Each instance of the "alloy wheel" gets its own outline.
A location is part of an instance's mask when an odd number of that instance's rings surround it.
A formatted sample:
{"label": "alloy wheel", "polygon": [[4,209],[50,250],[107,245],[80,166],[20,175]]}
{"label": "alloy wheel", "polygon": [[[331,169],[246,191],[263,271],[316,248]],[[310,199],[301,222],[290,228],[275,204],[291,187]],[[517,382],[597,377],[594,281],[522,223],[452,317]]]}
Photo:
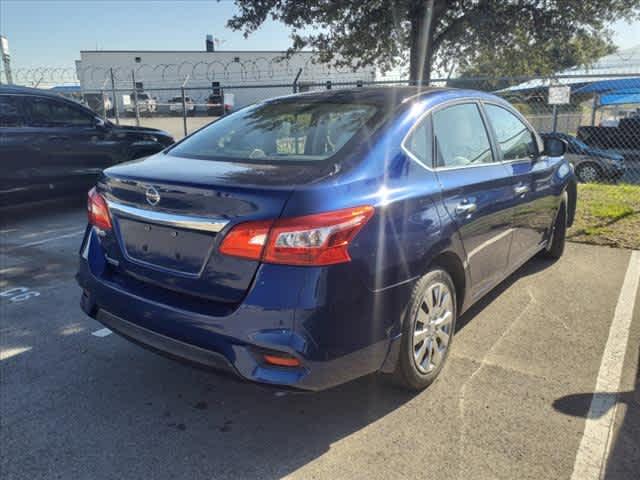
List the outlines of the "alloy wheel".
{"label": "alloy wheel", "polygon": [[429,373],[438,367],[444,361],[452,333],[453,315],[453,297],[448,287],[443,283],[438,282],[429,286],[426,290],[415,320],[413,335],[414,360],[417,368],[421,373]]}
{"label": "alloy wheel", "polygon": [[585,183],[595,182],[599,180],[599,173],[595,166],[589,165],[585,165],[580,168],[580,180]]}

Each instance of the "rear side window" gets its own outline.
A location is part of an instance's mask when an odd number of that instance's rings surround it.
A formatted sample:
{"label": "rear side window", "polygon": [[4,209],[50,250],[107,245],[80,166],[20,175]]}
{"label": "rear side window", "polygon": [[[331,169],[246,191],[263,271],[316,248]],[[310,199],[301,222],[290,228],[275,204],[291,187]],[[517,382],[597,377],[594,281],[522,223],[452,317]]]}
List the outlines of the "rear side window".
{"label": "rear side window", "polygon": [[432,148],[430,127],[428,119],[423,119],[414,129],[406,139],[404,145],[405,148],[426,166],[432,167]]}
{"label": "rear side window", "polygon": [[93,125],[94,119],[90,114],[63,102],[52,99],[35,97],[31,97],[25,102],[29,125],[35,127],[77,126],[89,126]]}
{"label": "rear side window", "polygon": [[24,115],[23,115],[21,98],[13,95],[0,95],[0,127],[20,127],[24,126]]}
{"label": "rear side window", "polygon": [[499,149],[502,155],[502,159],[506,161],[528,158],[530,153],[536,152],[536,142],[532,133],[524,123],[514,115],[505,109],[494,105],[487,104],[485,107],[488,119],[492,126],[495,133]]}
{"label": "rear side window", "polygon": [[353,104],[311,103],[296,103],[269,103],[247,108],[219,120],[185,140],[169,152],[173,155],[215,160],[232,160],[237,159],[269,162],[292,161],[317,161],[327,159],[338,151],[370,120],[377,110],[375,106]]}
{"label": "rear side window", "polygon": [[436,167],[461,167],[486,163],[490,163],[494,161],[488,135],[478,107],[475,103],[470,103],[451,106],[437,111],[433,115],[433,129],[437,152],[436,161]]}

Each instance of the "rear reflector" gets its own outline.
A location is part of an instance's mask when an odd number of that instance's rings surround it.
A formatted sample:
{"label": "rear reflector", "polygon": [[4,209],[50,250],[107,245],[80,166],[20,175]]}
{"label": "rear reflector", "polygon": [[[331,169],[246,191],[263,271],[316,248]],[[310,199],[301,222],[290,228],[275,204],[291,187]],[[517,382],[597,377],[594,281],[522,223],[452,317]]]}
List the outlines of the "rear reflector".
{"label": "rear reflector", "polygon": [[370,206],[362,206],[329,212],[305,216],[266,221],[247,222],[238,224],[227,234],[220,247],[220,252],[227,255],[256,260],[261,260],[266,263],[315,266],[327,265],[347,262],[351,260],[348,251],[349,243],[374,214],[374,208]]}
{"label": "rear reflector", "polygon": [[88,220],[89,224],[103,230],[111,230],[112,226],[111,220],[108,208],[105,200],[97,191],[95,187],[88,192],[88,202],[87,206]]}
{"label": "rear reflector", "polygon": [[301,362],[297,358],[289,356],[284,355],[264,354],[263,357],[266,363],[277,366],[290,367],[297,367],[301,365]]}

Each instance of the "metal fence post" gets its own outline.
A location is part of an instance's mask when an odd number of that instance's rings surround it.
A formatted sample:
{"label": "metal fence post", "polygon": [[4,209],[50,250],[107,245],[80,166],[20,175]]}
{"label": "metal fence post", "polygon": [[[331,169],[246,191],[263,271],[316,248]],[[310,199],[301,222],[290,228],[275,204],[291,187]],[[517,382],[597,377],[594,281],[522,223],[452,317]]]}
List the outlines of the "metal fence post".
{"label": "metal fence post", "polygon": [[101,90],[102,111],[102,116],[104,121],[108,120],[107,119],[107,111],[105,103],[105,98],[106,98],[104,89]]}
{"label": "metal fence post", "polygon": [[185,89],[184,84],[181,88],[182,105],[183,127],[184,131],[184,135],[186,136],[188,135],[187,122],[187,115],[186,100]]}
{"label": "metal fence post", "polygon": [[116,91],[114,77],[113,68],[110,68],[111,89],[112,93],[112,109],[113,107],[115,117],[116,125],[120,125],[119,112],[118,103],[116,95]]}
{"label": "metal fence post", "polygon": [[301,74],[303,70],[304,69],[300,68],[299,69],[293,82],[293,94],[298,93],[298,81]]}
{"label": "metal fence post", "polygon": [[594,94],[593,103],[592,102],[591,122],[591,126],[595,126],[597,108],[598,108],[599,99],[599,95],[598,94]]}
{"label": "metal fence post", "polygon": [[140,127],[140,116],[138,103],[138,99],[135,74],[134,70],[132,70],[133,95],[134,97],[134,105],[136,121],[136,126]]}
{"label": "metal fence post", "polygon": [[187,115],[186,98],[185,87],[189,79],[189,75],[186,75],[183,83],[181,87],[182,112],[183,116],[183,123],[184,135],[186,136],[188,135],[187,120]]}
{"label": "metal fence post", "polygon": [[553,118],[552,125],[552,132],[555,133],[556,133],[557,129],[558,113],[557,109],[557,105],[554,104],[553,107],[552,114]]}

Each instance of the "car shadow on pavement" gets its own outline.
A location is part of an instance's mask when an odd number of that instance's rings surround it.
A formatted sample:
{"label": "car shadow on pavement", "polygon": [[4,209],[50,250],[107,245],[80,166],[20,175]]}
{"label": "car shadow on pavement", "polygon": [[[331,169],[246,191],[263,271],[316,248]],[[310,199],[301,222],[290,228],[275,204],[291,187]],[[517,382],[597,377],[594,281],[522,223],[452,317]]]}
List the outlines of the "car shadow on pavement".
{"label": "car shadow on pavement", "polygon": [[[98,385],[87,400],[93,411],[109,418],[116,425],[105,425],[98,436],[114,439],[113,445],[104,445],[106,455],[119,456],[121,461],[147,465],[177,463],[187,458],[197,459],[198,465],[183,465],[176,471],[156,471],[151,467],[149,478],[280,478],[290,474],[325,454],[335,443],[386,416],[411,400],[416,394],[394,388],[386,379],[372,375],[319,393],[299,393],[262,387],[182,366],[162,358],[152,359],[149,352],[135,351],[133,356],[146,355],[137,361],[134,375],[125,376],[127,358],[108,361],[118,372],[105,372],[104,376],[120,377],[115,383]],[[137,455],[124,459],[116,446],[124,442],[136,447]],[[130,412],[116,412],[110,399],[117,398],[120,405],[129,405]],[[81,442],[90,442],[96,430]],[[82,429],[77,435],[84,436]],[[102,376],[98,370],[95,375]]]}
{"label": "car shadow on pavement", "polygon": [[[557,411],[571,416],[596,419],[607,413],[610,409],[617,405],[617,418],[613,421],[620,422],[615,432],[615,436],[612,440],[604,478],[610,480],[637,479],[640,471],[640,351],[636,368],[636,380],[635,389],[631,391],[615,392],[602,392],[571,394],[555,400],[552,405]],[[594,408],[590,408],[593,402]],[[602,406],[607,408],[598,408]]]}
{"label": "car shadow on pavement", "polygon": [[502,293],[508,289],[520,279],[540,272],[550,267],[556,263],[555,261],[537,257],[534,257],[522,266],[473,305],[456,321],[456,332],[460,331],[475,317],[495,300],[500,297]]}
{"label": "car shadow on pavement", "polygon": [[[80,367],[86,377],[100,378],[85,394],[84,406],[90,405],[91,414],[87,416],[95,423],[99,415],[98,432],[86,432],[80,427],[78,443],[84,445],[97,437],[104,440],[105,455],[118,457],[119,461],[152,466],[148,476],[155,478],[170,478],[177,475],[183,478],[279,478],[293,473],[327,453],[333,445],[347,437],[358,434],[363,446],[375,441],[371,437],[377,429],[365,429],[387,416],[382,432],[395,423],[388,416],[421,418],[449,414],[438,399],[446,391],[438,381],[423,393],[410,392],[394,387],[385,376],[371,375],[318,393],[295,393],[242,382],[181,365],[147,352],[122,340],[114,338],[108,341],[95,340],[95,352],[100,362]],[[543,270],[550,262],[534,260],[518,271],[464,317],[466,323],[519,278]],[[194,459],[196,463],[172,472],[166,464],[179,463],[184,458]],[[352,455],[385,455],[376,450],[371,443],[372,452],[352,451]],[[116,446],[123,442],[132,446],[139,445],[134,450],[122,452]],[[411,405],[420,397],[420,413]],[[395,434],[391,428],[388,433],[390,442]],[[73,418],[82,426],[82,418]]]}

